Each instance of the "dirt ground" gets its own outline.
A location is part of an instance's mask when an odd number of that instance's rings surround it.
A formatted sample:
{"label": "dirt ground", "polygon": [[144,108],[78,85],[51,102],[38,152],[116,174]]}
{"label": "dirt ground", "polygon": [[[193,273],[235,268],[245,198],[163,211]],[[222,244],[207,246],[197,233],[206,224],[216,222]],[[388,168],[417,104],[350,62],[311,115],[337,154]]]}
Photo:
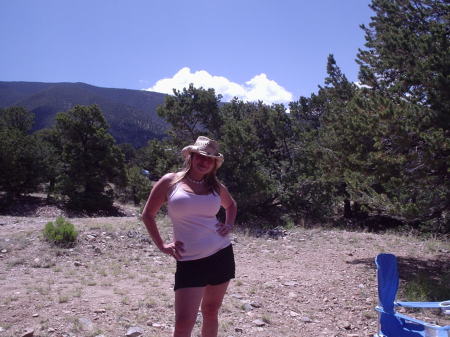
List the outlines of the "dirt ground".
{"label": "dirt ground", "polygon": [[[142,336],[171,336],[174,322],[173,309],[173,276],[176,262],[171,258],[161,254],[149,240],[142,222],[136,217],[137,209],[130,207],[124,209],[122,217],[69,218],[79,231],[78,242],[72,249],[57,248],[42,239],[42,230],[48,221],[54,221],[60,210],[48,208],[36,208],[25,216],[0,216],[0,336],[22,336],[27,329],[34,329],[34,336],[70,337],[81,336],[125,336],[130,327],[137,327],[143,330]],[[254,235],[245,230],[238,230],[232,235],[237,266],[237,278],[231,282],[220,316],[220,337],[254,337],[342,336],[346,337],[371,336],[377,331],[377,317],[374,310],[377,300],[374,258],[379,252],[390,252],[399,256],[400,274],[408,277],[422,270],[437,277],[450,269],[450,243],[434,239],[422,240],[415,237],[334,230],[295,228],[279,235]],[[159,223],[164,236],[170,236],[170,225],[167,218],[161,218]],[[446,317],[431,315],[426,318],[441,324],[449,324]],[[200,314],[193,336],[199,336]]]}

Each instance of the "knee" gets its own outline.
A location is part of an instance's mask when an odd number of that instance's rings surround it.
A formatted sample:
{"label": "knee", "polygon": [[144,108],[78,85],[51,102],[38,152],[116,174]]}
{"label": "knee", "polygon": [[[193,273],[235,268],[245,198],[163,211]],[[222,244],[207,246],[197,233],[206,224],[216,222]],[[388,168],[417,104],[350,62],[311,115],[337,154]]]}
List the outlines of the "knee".
{"label": "knee", "polygon": [[209,304],[202,305],[201,309],[203,318],[206,319],[215,319],[217,318],[220,307],[220,304],[211,303]]}

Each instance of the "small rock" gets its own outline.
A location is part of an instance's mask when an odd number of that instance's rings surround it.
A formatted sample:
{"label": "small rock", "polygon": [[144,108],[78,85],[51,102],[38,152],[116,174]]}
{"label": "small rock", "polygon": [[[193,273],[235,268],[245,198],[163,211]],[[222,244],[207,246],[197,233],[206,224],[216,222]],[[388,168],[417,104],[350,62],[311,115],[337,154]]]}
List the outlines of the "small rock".
{"label": "small rock", "polygon": [[94,336],[96,337],[106,337],[102,334],[98,335]]}
{"label": "small rock", "polygon": [[350,323],[346,321],[343,321],[339,323],[339,327],[340,327],[346,330],[350,330],[352,326],[351,325]]}
{"label": "small rock", "polygon": [[9,252],[5,249],[2,249],[1,252],[2,253],[6,253]]}
{"label": "small rock", "polygon": [[99,309],[95,309],[94,312],[95,313],[105,313],[106,311],[106,309],[100,308]]}
{"label": "small rock", "polygon": [[258,302],[251,302],[250,305],[255,308],[261,308],[262,306],[262,304]]}
{"label": "small rock", "polygon": [[50,333],[52,333],[56,331],[54,328],[49,328],[46,330]]}
{"label": "small rock", "polygon": [[162,328],[163,326],[163,324],[157,323],[151,323],[151,326],[157,328]]}
{"label": "small rock", "polygon": [[289,298],[296,298],[297,296],[298,295],[294,292],[289,292],[288,295]]}
{"label": "small rock", "polygon": [[82,330],[87,331],[93,331],[94,329],[94,325],[92,321],[86,318],[79,318],[78,321],[80,323]]}
{"label": "small rock", "polygon": [[39,315],[40,314],[36,313],[31,316],[33,317],[39,317]]}
{"label": "small rock", "polygon": [[284,282],[283,285],[286,286],[294,286],[298,285],[298,282],[292,281],[286,281],[288,282]]}
{"label": "small rock", "polygon": [[74,265],[78,267],[78,266],[82,266],[81,262],[77,261],[74,261]]}
{"label": "small rock", "polygon": [[2,327],[0,327],[0,332],[2,332],[6,330]]}
{"label": "small rock", "polygon": [[242,306],[242,308],[245,312],[249,312],[249,311],[253,310],[253,306],[252,305],[248,303],[244,303]]}
{"label": "small rock", "polygon": [[130,327],[127,331],[126,336],[129,337],[137,337],[143,334],[144,332],[144,330],[142,328],[138,327]]}
{"label": "small rock", "polygon": [[34,334],[34,329],[30,328],[27,328],[23,334],[22,333],[21,337],[32,337]]}
{"label": "small rock", "polygon": [[312,321],[312,319],[306,316],[305,317],[301,317],[299,320],[305,323],[311,323]]}
{"label": "small rock", "polygon": [[253,323],[258,327],[262,327],[266,325],[266,324],[263,320],[259,319],[257,319],[252,322]]}
{"label": "small rock", "polygon": [[236,327],[235,330],[235,332],[239,333],[243,333],[243,329],[238,327]]}
{"label": "small rock", "polygon": [[359,337],[359,334],[347,334],[347,337]]}
{"label": "small rock", "polygon": [[296,317],[300,315],[296,312],[291,310],[289,313],[289,315],[292,317]]}

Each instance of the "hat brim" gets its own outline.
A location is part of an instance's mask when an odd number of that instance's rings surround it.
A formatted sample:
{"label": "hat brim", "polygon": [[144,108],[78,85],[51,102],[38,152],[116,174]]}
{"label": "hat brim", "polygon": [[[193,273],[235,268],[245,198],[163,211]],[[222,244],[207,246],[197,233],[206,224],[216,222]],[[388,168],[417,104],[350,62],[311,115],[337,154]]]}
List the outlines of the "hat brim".
{"label": "hat brim", "polygon": [[192,153],[197,153],[207,157],[214,158],[216,161],[216,167],[217,169],[223,164],[224,158],[222,154],[218,152],[218,155],[213,155],[206,152],[200,149],[193,145],[191,145],[182,149],[181,153],[185,159]]}

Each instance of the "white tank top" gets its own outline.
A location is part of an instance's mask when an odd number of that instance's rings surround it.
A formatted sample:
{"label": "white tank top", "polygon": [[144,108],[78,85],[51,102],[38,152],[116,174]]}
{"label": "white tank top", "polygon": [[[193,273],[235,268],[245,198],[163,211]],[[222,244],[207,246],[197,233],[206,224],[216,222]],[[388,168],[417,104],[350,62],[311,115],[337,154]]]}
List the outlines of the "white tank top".
{"label": "white tank top", "polygon": [[221,204],[220,196],[216,194],[199,195],[194,193],[188,192],[182,188],[181,184],[177,183],[168,196],[168,213],[173,225],[173,229],[174,241],[180,241],[184,243],[182,256],[180,261],[184,261],[200,259],[209,256],[226,247],[231,243],[229,236],[221,236],[217,231],[217,226],[218,221],[216,216],[220,208]]}

